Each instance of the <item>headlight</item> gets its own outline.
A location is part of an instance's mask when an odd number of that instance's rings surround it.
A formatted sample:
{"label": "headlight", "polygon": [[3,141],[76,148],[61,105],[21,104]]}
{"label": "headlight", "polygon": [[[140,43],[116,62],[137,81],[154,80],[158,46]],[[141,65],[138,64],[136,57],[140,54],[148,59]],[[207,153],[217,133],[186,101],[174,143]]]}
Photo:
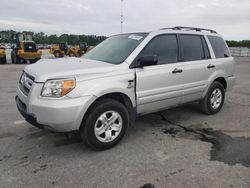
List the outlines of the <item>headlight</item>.
{"label": "headlight", "polygon": [[75,79],[56,79],[54,80],[50,80],[46,81],[43,87],[42,91],[41,96],[46,97],[53,97],[58,98],[64,96],[74,89],[75,87]]}

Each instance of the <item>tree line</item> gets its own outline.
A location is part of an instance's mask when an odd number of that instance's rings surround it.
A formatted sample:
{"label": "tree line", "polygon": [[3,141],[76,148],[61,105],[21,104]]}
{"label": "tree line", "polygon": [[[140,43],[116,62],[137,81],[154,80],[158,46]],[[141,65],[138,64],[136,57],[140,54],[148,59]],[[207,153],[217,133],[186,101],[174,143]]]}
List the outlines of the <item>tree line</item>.
{"label": "tree line", "polygon": [[250,40],[235,41],[232,40],[228,41],[229,40],[226,41],[229,47],[246,47],[250,48]]}
{"label": "tree line", "polygon": [[70,45],[76,45],[80,43],[81,42],[87,42],[88,46],[89,45],[95,46],[107,38],[105,36],[87,35],[77,35],[67,34],[63,34],[59,36],[55,35],[46,35],[42,32],[39,33],[35,33],[33,36],[33,40],[38,44],[57,44],[62,42],[66,42]]}
{"label": "tree line", "polygon": [[[43,32],[38,32],[40,33],[33,33],[33,40],[38,44],[57,44],[62,42],[66,42],[70,45],[76,45],[80,43],[81,42],[87,42],[89,46],[90,45],[94,46],[98,44],[107,38],[108,37],[103,36],[89,35],[77,35],[67,34],[63,34],[59,36],[54,34],[55,35],[47,35]],[[17,32],[12,30],[7,30],[9,31],[0,31],[0,43],[15,43],[15,37],[14,37]]]}

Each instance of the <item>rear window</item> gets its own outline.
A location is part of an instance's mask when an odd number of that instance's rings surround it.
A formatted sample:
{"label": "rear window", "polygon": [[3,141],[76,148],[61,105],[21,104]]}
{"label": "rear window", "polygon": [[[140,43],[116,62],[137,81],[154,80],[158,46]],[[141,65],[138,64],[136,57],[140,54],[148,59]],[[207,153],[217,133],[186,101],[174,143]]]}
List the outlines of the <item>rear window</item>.
{"label": "rear window", "polygon": [[230,53],[227,47],[225,42],[221,37],[215,36],[207,36],[209,40],[215,54],[216,58],[223,58],[230,57]]}
{"label": "rear window", "polygon": [[197,35],[181,35],[180,37],[182,45],[183,56],[183,60],[186,61],[191,61],[205,59],[205,53],[204,55],[203,45],[202,41],[201,36]]}
{"label": "rear window", "polygon": [[34,43],[29,42],[25,42],[24,45],[24,51],[27,52],[35,52],[37,48],[36,49],[36,44]]}

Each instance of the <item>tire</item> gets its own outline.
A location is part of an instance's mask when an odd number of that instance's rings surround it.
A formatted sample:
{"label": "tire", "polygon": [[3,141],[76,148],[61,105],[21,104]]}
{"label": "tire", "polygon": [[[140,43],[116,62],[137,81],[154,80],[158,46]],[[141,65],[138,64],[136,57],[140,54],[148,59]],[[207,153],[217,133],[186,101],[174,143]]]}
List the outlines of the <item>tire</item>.
{"label": "tire", "polygon": [[16,55],[15,58],[15,64],[21,64],[21,58],[20,57]]}
{"label": "tire", "polygon": [[225,97],[225,89],[223,85],[219,82],[215,81],[216,82],[213,82],[208,90],[208,91],[204,99],[200,102],[201,108],[201,109],[203,112],[204,113],[210,115],[218,113],[221,109],[224,103]]}
{"label": "tire", "polygon": [[34,64],[35,63],[39,60],[41,59],[39,58],[34,59],[30,60],[30,64]]}
{"label": "tire", "polygon": [[5,56],[1,58],[0,59],[0,64],[6,64],[6,56]]}
{"label": "tire", "polygon": [[69,55],[70,57],[74,57],[74,53],[72,52],[70,52]]}
{"label": "tire", "polygon": [[77,53],[77,57],[81,57],[82,55],[81,51],[78,51]]}
{"label": "tire", "polygon": [[60,52],[59,51],[55,51],[54,54],[55,57],[58,58],[61,56]]}
{"label": "tire", "polygon": [[14,64],[15,64],[14,57],[13,53],[11,53],[11,63]]}
{"label": "tire", "polygon": [[[94,149],[100,150],[104,150],[112,148],[120,142],[128,130],[130,122],[129,115],[128,111],[124,105],[119,102],[112,99],[101,99],[93,104],[83,121],[80,131],[80,134],[86,145]],[[117,117],[113,121],[109,119],[112,117]],[[112,126],[112,122],[114,123]]]}

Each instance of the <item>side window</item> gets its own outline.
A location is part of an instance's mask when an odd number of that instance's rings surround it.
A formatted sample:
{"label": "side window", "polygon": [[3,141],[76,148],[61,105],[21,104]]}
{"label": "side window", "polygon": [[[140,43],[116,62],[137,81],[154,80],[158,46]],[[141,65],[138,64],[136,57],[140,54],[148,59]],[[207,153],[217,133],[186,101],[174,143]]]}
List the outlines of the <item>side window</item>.
{"label": "side window", "polygon": [[205,55],[204,53],[203,46],[201,38],[201,36],[197,35],[180,35],[181,42],[182,44],[183,56],[183,60],[186,61],[191,61],[205,59]]}
{"label": "side window", "polygon": [[158,57],[158,64],[165,64],[170,63],[177,62],[178,58],[178,53],[177,36],[175,35],[160,35],[162,36],[158,36],[151,40],[148,45],[144,48],[140,55],[140,56],[149,55],[157,55]]}
{"label": "side window", "polygon": [[216,57],[217,58],[221,58],[230,57],[230,54],[225,42],[221,37],[215,36],[207,36],[211,44]]}

